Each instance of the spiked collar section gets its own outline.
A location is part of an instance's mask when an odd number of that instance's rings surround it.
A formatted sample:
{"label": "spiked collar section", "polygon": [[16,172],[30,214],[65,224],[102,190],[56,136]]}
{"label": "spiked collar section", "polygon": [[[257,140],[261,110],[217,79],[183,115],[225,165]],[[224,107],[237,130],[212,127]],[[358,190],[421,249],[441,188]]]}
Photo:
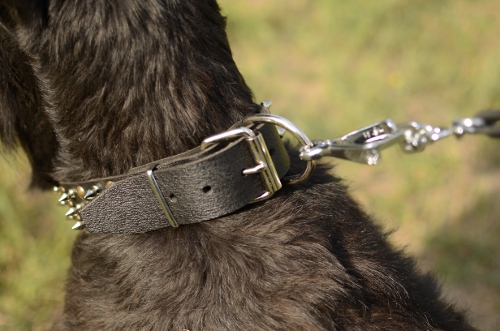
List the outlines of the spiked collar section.
{"label": "spiked collar section", "polygon": [[305,145],[312,144],[302,132],[286,119],[271,114],[258,114],[248,118],[238,127],[208,138],[198,147],[181,154],[160,160],[132,169],[124,175],[97,179],[79,183],[62,183],[54,188],[54,192],[60,194],[59,204],[70,207],[66,215],[68,219],[76,221],[73,229],[87,228],[90,233],[137,234],[163,228],[195,223],[213,219],[232,213],[251,203],[261,201],[269,198],[282,187],[282,181],[291,182],[299,182],[308,177],[314,168],[314,162],[308,162],[304,173],[297,176],[286,176],[290,165],[290,159],[275,125],[288,130]]}

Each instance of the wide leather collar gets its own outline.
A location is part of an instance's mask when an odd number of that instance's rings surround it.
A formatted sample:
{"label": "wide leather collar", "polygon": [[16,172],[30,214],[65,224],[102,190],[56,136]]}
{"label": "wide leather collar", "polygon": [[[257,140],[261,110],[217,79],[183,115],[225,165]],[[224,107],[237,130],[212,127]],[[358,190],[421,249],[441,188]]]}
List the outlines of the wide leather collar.
{"label": "wide leather collar", "polygon": [[62,195],[58,202],[71,208],[66,215],[68,219],[78,221],[73,228],[78,229],[85,227],[92,233],[136,234],[167,227],[196,223],[217,218],[231,213],[251,203],[270,197],[281,185],[279,179],[285,177],[290,165],[289,157],[281,138],[273,124],[257,124],[249,129],[254,135],[236,136],[218,141],[203,149],[199,147],[181,154],[160,160],[132,169],[126,174],[113,177],[102,178],[80,183],[62,183],[54,190]]}

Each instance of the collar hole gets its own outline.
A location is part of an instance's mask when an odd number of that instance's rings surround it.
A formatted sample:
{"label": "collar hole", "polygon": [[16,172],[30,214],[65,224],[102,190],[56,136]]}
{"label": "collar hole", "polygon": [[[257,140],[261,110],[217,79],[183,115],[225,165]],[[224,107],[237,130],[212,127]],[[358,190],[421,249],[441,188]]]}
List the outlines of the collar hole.
{"label": "collar hole", "polygon": [[169,199],[172,203],[176,203],[177,202],[177,198],[174,194],[170,194]]}

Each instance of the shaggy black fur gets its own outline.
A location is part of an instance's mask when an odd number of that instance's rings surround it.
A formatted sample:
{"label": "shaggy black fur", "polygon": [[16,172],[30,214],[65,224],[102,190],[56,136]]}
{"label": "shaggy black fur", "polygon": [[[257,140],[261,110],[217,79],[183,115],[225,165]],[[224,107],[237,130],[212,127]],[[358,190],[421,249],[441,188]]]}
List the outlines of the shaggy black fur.
{"label": "shaggy black fur", "polygon": [[[286,187],[270,200],[217,220],[137,235],[94,235],[82,230],[74,246],[63,315],[52,330],[457,330],[472,330],[459,313],[442,301],[433,278],[417,272],[412,261],[390,247],[381,231],[348,195],[340,183],[321,168],[310,181],[297,187]],[[61,181],[78,181],[123,173],[132,167],[193,148],[206,136],[225,130],[236,121],[257,110],[250,91],[234,64],[224,29],[225,21],[215,0],[0,0],[0,138],[9,150],[19,142],[29,155],[33,168],[33,186],[44,188]]]}

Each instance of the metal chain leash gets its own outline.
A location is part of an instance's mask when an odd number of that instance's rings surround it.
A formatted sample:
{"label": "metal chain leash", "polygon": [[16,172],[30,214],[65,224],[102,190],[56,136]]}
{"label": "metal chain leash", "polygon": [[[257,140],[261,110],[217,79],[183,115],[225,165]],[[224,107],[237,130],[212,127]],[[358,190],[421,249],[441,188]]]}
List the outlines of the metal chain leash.
{"label": "metal chain leash", "polygon": [[413,153],[423,151],[426,146],[452,135],[459,138],[466,134],[482,134],[494,138],[500,138],[500,110],[485,110],[471,118],[457,119],[448,127],[435,127],[413,121],[396,125],[392,120],[388,119],[351,132],[341,137],[328,140],[313,140],[313,147],[303,146],[300,151],[300,158],[305,161],[311,161],[327,156],[339,158],[370,165],[377,165],[380,160],[380,151],[395,144],[399,144],[406,153]]}

